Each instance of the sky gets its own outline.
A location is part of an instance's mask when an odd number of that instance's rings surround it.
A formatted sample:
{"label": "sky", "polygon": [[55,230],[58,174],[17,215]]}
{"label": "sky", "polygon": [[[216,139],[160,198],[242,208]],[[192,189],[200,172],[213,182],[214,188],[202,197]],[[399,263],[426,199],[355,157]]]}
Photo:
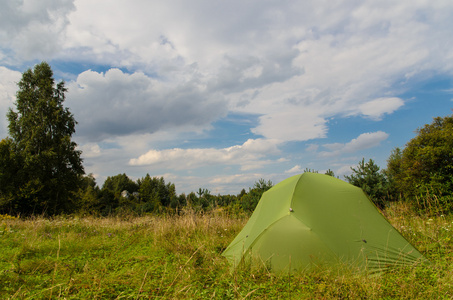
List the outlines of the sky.
{"label": "sky", "polygon": [[108,176],[125,173],[134,181],[147,175],[163,177],[166,182],[174,183],[178,194],[206,188],[213,194],[237,194],[261,179],[275,183],[309,169],[323,173],[330,168],[341,180],[363,159],[373,159],[382,169],[394,147],[402,147],[416,135],[416,129],[431,122],[434,117],[451,115],[453,106],[453,2],[449,0],[348,0],[340,1],[308,0],[192,1],[176,0],[0,0],[0,139],[8,136],[7,110],[14,107],[17,84],[23,72],[44,60],[51,65],[56,81],[64,80],[68,90],[65,103],[78,123],[73,138],[82,152],[86,174],[92,173],[100,187]]}

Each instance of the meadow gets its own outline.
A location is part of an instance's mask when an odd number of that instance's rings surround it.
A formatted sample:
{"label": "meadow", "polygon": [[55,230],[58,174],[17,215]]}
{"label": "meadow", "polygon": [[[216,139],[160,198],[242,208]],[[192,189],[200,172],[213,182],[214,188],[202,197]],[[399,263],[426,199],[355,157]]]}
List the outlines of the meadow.
{"label": "meadow", "polygon": [[453,298],[453,215],[444,215],[421,216],[414,213],[408,205],[400,202],[392,205],[383,212],[392,224],[432,262],[428,265],[392,269],[377,276],[356,273],[346,270],[319,268],[304,273],[276,274],[268,272],[265,268],[252,270],[247,268],[231,269],[226,260],[220,254],[247,222],[247,217],[242,215],[228,215],[225,211],[217,210],[201,214],[188,209],[180,215],[146,216],[120,216],[103,218],[70,216],[49,218],[36,217],[20,219],[4,215],[0,217],[0,299],[7,299],[449,299]]}

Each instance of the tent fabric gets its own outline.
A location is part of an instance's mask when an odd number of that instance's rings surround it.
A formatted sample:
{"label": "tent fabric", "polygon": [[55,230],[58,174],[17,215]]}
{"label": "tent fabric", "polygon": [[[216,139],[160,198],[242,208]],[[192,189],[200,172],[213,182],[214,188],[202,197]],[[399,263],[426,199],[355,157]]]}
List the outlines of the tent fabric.
{"label": "tent fabric", "polygon": [[304,270],[319,265],[347,265],[372,272],[381,271],[391,266],[411,264],[426,260],[421,253],[404,238],[384,217],[361,189],[331,176],[307,172],[286,179],[265,192],[246,225],[222,254],[235,267],[242,263],[250,263],[256,265],[262,265],[274,271]]}

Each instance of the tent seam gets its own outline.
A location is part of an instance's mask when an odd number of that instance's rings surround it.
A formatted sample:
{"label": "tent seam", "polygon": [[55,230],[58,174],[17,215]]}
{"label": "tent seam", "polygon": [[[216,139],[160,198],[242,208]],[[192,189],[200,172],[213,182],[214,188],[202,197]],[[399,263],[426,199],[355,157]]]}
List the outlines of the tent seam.
{"label": "tent seam", "polygon": [[294,196],[296,188],[301,180],[305,173],[301,173],[303,174],[300,174],[298,179],[294,186],[292,191],[291,196],[290,208],[292,209],[293,206]]}

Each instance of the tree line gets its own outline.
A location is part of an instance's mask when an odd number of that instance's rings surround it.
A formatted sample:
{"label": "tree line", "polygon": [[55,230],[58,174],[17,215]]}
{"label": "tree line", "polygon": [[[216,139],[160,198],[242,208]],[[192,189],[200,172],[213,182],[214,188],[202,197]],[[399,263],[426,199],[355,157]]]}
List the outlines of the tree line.
{"label": "tree line", "polygon": [[150,213],[178,213],[188,207],[197,212],[203,212],[209,210],[220,208],[224,208],[232,213],[249,212],[253,211],[262,194],[272,186],[272,182],[261,179],[247,192],[244,188],[239,194],[233,195],[214,195],[207,189],[199,188],[197,192],[184,193],[177,195],[175,185],[171,183],[166,183],[163,177],[152,177],[148,174],[144,177],[134,181],[125,174],[120,174],[108,177],[101,188],[97,187],[94,177],[90,174],[83,177],[84,182],[78,192],[79,205],[75,208],[77,213],[93,215],[130,214],[130,213],[140,215]]}
{"label": "tree line", "polygon": [[[201,188],[196,192],[177,195],[175,185],[165,182],[164,178],[152,177],[148,174],[134,182],[125,173],[108,177],[102,187],[98,186],[93,176],[85,173],[80,151],[72,138],[77,123],[72,113],[64,105],[66,89],[64,82],[55,83],[51,67],[45,61],[23,73],[16,96],[16,111],[10,108],[7,114],[9,136],[0,141],[0,213],[19,215],[76,213],[104,215],[123,213],[134,213],[138,214],[168,212],[177,212],[186,207],[201,211],[222,207],[231,213],[252,212],[264,192],[273,186],[272,182],[260,179],[250,188],[235,195],[212,195],[209,190]],[[434,118],[433,122],[416,130],[417,135],[402,148],[394,148],[388,159],[386,168],[381,170],[371,158],[367,162],[364,157],[356,167],[351,168],[352,174],[344,177],[348,182],[361,188],[377,206],[383,208],[391,201],[407,201],[417,210],[424,212],[428,209],[444,213],[453,211],[453,115]],[[325,174],[335,176],[330,169]]]}

